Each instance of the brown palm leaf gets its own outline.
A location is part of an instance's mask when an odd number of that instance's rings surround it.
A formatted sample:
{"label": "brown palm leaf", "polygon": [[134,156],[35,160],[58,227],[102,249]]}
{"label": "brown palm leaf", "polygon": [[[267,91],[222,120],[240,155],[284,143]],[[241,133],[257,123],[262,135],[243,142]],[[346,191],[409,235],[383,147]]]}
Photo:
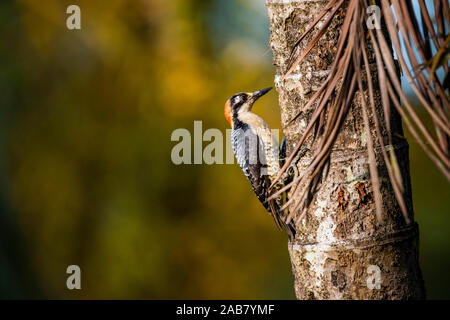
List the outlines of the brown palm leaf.
{"label": "brown palm leaf", "polygon": [[[435,25],[423,0],[417,0],[421,10],[420,22],[414,13],[412,0],[395,1],[381,0],[381,13],[385,32],[380,29],[369,29],[365,23],[367,8],[372,4],[372,0],[351,0],[345,9],[346,15],[340,31],[336,56],[327,78],[303,108],[290,120],[289,125],[306,109],[312,105],[316,106],[304,133],[275,180],[274,185],[291,164],[309,136],[313,136],[314,154],[306,170],[287,185],[272,195],[273,199],[283,192],[291,191],[291,200],[287,201],[282,209],[290,207],[290,213],[285,220],[287,224],[295,217],[297,222],[304,216],[318,189],[330,163],[331,151],[354,99],[356,91],[367,92],[367,96],[360,93],[364,125],[368,133],[370,124],[368,113],[372,114],[376,137],[369,136],[367,147],[370,173],[374,196],[378,222],[383,219],[382,201],[380,190],[380,181],[375,156],[376,145],[380,149],[396,198],[407,222],[410,221],[403,195],[404,185],[393,146],[393,136],[390,124],[391,111],[396,110],[401,116],[408,129],[426,153],[450,182],[450,129],[448,88],[436,75],[438,69],[443,69],[448,79],[448,60],[443,59],[447,54],[449,40],[445,27],[450,18],[450,11],[447,1],[434,1]],[[300,64],[330,26],[336,12],[344,6],[344,1],[332,0],[300,37],[293,48],[290,61],[294,61],[282,79],[282,81]],[[427,127],[402,90],[398,75],[399,67],[404,73],[415,95],[432,121],[431,128]],[[375,99],[374,78],[379,84],[384,120],[387,132],[388,145],[383,141],[381,121],[375,109]],[[307,35],[316,32],[306,49],[294,59],[296,48]],[[320,20],[324,20],[321,28],[315,32],[315,27]],[[393,48],[397,54],[398,62],[393,60],[392,53]],[[407,55],[400,49],[403,41]],[[438,52],[433,56],[433,46]]]}

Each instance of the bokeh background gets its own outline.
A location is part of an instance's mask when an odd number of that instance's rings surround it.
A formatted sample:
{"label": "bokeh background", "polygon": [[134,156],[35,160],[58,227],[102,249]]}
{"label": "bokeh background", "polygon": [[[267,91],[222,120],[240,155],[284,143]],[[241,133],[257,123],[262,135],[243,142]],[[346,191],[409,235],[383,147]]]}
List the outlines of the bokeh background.
{"label": "bokeh background", "polygon": [[[7,0],[0,3],[0,298],[52,298],[75,299],[99,298],[152,299],[188,298],[229,299],[295,299],[286,237],[278,231],[256,198],[237,165],[174,165],[171,161],[171,133],[179,127],[193,132],[193,120],[203,120],[203,129],[218,128],[224,132],[228,125],[223,116],[223,104],[232,94],[272,86],[274,71],[269,43],[269,27],[263,0],[107,0],[63,1]],[[421,231],[420,259],[429,298],[450,298],[450,186],[411,139],[411,167],[415,212]],[[274,128],[279,128],[279,112],[276,93],[272,92],[259,102],[254,109]],[[72,264],[80,265],[82,272],[82,290],[69,291],[66,287],[66,267]],[[66,9],[71,3],[81,6],[82,30],[69,31],[66,27]]]}

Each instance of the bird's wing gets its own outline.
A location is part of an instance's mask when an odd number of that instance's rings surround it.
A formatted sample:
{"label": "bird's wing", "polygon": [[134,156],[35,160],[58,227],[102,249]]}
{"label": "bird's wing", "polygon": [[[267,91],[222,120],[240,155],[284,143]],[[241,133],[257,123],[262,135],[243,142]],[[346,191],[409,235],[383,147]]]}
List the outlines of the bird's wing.
{"label": "bird's wing", "polygon": [[268,188],[271,182],[267,173],[267,164],[264,150],[269,146],[265,146],[264,141],[249,127],[242,130],[233,130],[231,139],[232,139],[233,150],[235,154],[237,161],[245,175],[250,182],[255,193],[260,201],[266,209],[272,216],[276,224],[279,229],[284,228],[287,232],[290,239],[293,239],[295,231],[291,225],[286,225],[282,218],[282,214],[279,210],[277,202],[273,200],[267,201],[268,195]]}
{"label": "bird's wing", "polygon": [[267,188],[268,188],[266,176],[262,174],[267,168],[264,150],[264,143],[251,128],[245,128],[242,130],[240,129],[232,131],[232,140],[233,150],[238,163],[249,181],[250,181],[254,191],[258,198],[267,210],[270,211],[270,205],[265,201],[267,198]]}

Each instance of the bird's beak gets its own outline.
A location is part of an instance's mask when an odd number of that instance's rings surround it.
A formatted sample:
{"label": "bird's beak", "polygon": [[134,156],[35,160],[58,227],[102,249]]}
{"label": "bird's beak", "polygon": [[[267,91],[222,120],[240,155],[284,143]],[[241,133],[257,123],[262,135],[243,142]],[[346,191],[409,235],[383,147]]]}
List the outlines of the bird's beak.
{"label": "bird's beak", "polygon": [[272,89],[272,87],[270,87],[268,88],[262,89],[254,92],[251,94],[251,98],[253,101],[254,102],[258,99],[264,95]]}

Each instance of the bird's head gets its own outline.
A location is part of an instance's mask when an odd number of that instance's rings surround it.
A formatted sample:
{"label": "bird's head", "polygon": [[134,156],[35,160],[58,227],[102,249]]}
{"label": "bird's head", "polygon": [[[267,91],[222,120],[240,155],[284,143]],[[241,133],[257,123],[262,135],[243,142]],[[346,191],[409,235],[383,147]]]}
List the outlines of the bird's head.
{"label": "bird's head", "polygon": [[259,99],[260,97],[264,95],[272,89],[271,87],[267,88],[250,93],[238,93],[234,95],[229,99],[227,101],[225,105],[225,109],[224,113],[226,118],[232,127],[233,125],[232,120],[234,115],[244,112],[250,112],[255,101]]}

